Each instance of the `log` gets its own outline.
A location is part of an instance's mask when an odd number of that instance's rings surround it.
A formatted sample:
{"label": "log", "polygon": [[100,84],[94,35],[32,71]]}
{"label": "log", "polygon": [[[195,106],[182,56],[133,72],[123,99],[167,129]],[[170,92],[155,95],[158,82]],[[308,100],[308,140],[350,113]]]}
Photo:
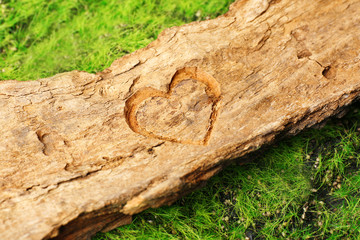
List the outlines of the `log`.
{"label": "log", "polygon": [[0,82],[0,186],[0,239],[85,239],[99,231],[107,231],[131,221],[131,216],[148,208],[170,204],[203,183],[230,162],[283,136],[295,134],[335,114],[358,98],[360,93],[360,0],[293,1],[289,0],[240,0],[232,4],[228,13],[215,19],[167,29],[150,45],[115,61],[108,69],[96,74],[74,71],[35,81],[21,82],[12,80]]}

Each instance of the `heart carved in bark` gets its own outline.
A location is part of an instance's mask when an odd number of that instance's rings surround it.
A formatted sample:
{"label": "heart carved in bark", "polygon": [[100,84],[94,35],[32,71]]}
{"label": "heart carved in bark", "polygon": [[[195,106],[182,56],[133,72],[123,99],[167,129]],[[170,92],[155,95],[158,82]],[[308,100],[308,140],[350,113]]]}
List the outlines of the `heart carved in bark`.
{"label": "heart carved in bark", "polygon": [[[128,99],[125,104],[125,112],[126,122],[133,131],[144,136],[174,142],[186,144],[205,145],[208,143],[217,117],[220,104],[221,96],[220,86],[214,77],[197,67],[186,67],[177,71],[173,76],[167,92],[160,91],[151,87],[146,87],[139,90]],[[197,127],[202,123],[203,129],[199,139],[185,139],[180,137],[174,132],[172,137],[167,131],[171,132],[174,126],[188,133],[199,135],[192,127]],[[194,94],[187,98],[192,100],[187,105],[181,100],[185,99],[188,92]],[[202,85],[202,95],[197,95],[201,89],[200,85]],[[142,112],[142,118],[138,116],[141,108]],[[151,127],[146,126],[148,122],[152,123]],[[153,122],[159,122],[159,126],[154,125]],[[141,122],[140,118],[149,120]],[[186,115],[192,115],[188,119]],[[188,85],[188,89],[183,87]],[[159,105],[164,108],[158,108]]]}

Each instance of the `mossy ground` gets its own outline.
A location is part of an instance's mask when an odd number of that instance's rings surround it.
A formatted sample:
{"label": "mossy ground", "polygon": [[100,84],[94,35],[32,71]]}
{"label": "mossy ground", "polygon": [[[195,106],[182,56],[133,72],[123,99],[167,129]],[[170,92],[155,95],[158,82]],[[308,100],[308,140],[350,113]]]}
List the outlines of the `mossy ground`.
{"label": "mossy ground", "polygon": [[[135,216],[132,224],[118,228],[110,232],[97,234],[93,239],[291,239],[358,239],[360,235],[360,122],[360,104],[353,106],[343,119],[333,119],[322,129],[310,129],[296,136],[282,140],[260,154],[252,155],[252,162],[245,165],[233,165],[209,181],[206,187],[191,194],[171,206],[148,210]],[[100,71],[109,66],[113,60],[144,46],[153,41],[164,28],[210,17],[212,18],[226,11],[231,1],[213,0],[123,0],[91,1],[55,0],[51,1],[29,0],[0,0],[0,79],[28,80],[51,76],[57,73],[76,69],[91,72]]]}
{"label": "mossy ground", "polygon": [[0,0],[0,80],[6,79],[29,80],[52,76],[57,73],[77,69],[93,73],[107,68],[116,59],[145,46],[157,38],[158,34],[165,28],[211,17],[212,18],[227,11],[231,0],[193,0],[189,1],[171,0],[104,0],[100,1],[82,0],[54,0],[50,1],[38,0]]}

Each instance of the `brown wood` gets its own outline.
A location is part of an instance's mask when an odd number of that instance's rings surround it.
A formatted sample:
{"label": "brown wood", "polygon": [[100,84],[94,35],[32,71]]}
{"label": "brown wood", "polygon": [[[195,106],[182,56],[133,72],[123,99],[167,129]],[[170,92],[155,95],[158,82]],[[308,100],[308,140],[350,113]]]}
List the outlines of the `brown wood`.
{"label": "brown wood", "polygon": [[360,94],[360,0],[295,1],[291,0],[243,0],[235,2],[228,13],[216,19],[167,29],[149,46],[117,60],[107,69],[97,74],[76,71],[59,74],[50,78],[27,82],[7,81],[0,82],[0,189],[0,239],[39,239],[55,237],[62,239],[86,238],[98,231],[106,231],[131,221],[131,216],[148,208],[170,204],[218,172],[230,160],[244,155],[287,134],[294,134],[327,118],[355,100]]}

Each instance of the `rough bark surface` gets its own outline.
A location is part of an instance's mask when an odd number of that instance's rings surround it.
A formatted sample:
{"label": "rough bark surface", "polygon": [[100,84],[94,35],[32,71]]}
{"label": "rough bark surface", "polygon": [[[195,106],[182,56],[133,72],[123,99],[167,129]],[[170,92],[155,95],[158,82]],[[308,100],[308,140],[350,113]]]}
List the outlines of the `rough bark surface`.
{"label": "rough bark surface", "polygon": [[59,74],[53,77],[30,82],[0,81],[0,239],[46,239],[55,237],[62,239],[86,238],[98,231],[106,231],[131,221],[131,216],[148,208],[170,204],[215,174],[231,159],[242,156],[272,141],[275,137],[286,134],[294,134],[327,118],[355,100],[360,94],[360,0],[295,1],[291,0],[241,0],[234,3],[227,14],[216,19],[167,29],[149,46],[117,60],[107,69],[97,74],[76,71]]}

